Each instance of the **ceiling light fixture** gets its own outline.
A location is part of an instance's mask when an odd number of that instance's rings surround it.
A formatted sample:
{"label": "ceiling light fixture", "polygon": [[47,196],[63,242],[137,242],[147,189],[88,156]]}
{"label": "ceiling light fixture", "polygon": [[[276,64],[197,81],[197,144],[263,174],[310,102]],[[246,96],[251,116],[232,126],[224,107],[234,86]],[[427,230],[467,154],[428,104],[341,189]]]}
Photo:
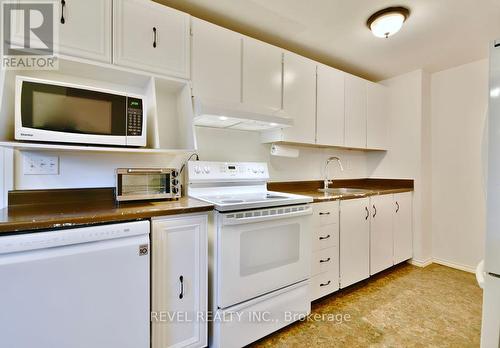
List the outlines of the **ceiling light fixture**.
{"label": "ceiling light fixture", "polygon": [[404,7],[390,7],[379,11],[373,14],[367,21],[367,26],[372,32],[374,36],[382,38],[387,38],[398,32],[408,17],[410,13],[409,9]]}

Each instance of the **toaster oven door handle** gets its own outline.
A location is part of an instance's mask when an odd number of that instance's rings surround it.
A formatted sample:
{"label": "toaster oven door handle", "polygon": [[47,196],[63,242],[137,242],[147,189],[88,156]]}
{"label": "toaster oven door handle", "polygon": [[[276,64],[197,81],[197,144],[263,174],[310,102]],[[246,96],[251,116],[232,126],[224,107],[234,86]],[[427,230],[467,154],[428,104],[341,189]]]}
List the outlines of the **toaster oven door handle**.
{"label": "toaster oven door handle", "polygon": [[131,169],[127,169],[127,173],[136,173],[153,174],[159,174],[163,173],[163,170],[161,169],[137,169],[129,168]]}

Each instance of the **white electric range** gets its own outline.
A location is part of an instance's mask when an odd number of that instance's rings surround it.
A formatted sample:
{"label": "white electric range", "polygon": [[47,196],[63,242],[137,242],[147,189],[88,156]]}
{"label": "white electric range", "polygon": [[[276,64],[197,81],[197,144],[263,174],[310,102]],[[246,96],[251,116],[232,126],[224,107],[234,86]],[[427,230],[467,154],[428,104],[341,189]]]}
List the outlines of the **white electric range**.
{"label": "white electric range", "polygon": [[238,163],[192,161],[188,163],[188,192],[189,196],[214,204],[215,210],[209,233],[209,250],[210,304],[212,320],[210,327],[210,347],[241,347],[257,340],[301,318],[310,313],[310,298],[308,289],[310,274],[312,199],[306,196],[267,191],[268,170],[267,164],[250,162]]}

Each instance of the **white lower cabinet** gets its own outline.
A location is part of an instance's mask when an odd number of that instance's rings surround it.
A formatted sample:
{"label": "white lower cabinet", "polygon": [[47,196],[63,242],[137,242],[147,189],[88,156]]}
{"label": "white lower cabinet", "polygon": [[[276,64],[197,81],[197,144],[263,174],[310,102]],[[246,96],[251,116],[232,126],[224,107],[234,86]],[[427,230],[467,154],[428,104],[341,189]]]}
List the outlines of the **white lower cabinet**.
{"label": "white lower cabinet", "polygon": [[387,195],[370,196],[370,209],[371,213],[370,224],[370,275],[373,275],[392,266],[393,266],[393,207],[394,203],[392,194]]}
{"label": "white lower cabinet", "polygon": [[331,201],[333,202],[317,203],[313,205],[313,231],[312,236],[313,240],[312,245],[311,272],[310,293],[311,301],[329,294],[339,289],[339,201]]}
{"label": "white lower cabinet", "polygon": [[369,198],[362,198],[360,199],[342,200],[340,203],[340,288],[344,288],[369,277],[370,275],[370,223]]}
{"label": "white lower cabinet", "polygon": [[311,301],[363,280],[398,263],[408,260],[412,257],[412,192],[394,194],[380,195],[363,198],[313,204],[314,222],[311,265]]}
{"label": "white lower cabinet", "polygon": [[206,317],[207,309],[207,215],[190,215],[153,219],[152,224],[151,243],[152,249],[152,348],[178,347],[205,347],[207,343],[207,323],[203,318],[198,321],[198,312]]}
{"label": "white lower cabinet", "polygon": [[394,265],[412,258],[413,254],[413,244],[412,221],[412,192],[406,192],[404,193],[394,194],[393,212],[394,212],[393,224],[394,246]]}

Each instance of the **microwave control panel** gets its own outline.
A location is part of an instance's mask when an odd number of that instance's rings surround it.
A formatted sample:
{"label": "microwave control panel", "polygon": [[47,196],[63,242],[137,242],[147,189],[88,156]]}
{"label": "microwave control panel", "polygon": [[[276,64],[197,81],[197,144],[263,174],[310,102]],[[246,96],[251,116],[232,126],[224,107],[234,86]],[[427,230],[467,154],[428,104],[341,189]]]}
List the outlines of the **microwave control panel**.
{"label": "microwave control panel", "polygon": [[127,100],[127,136],[142,136],[143,114],[143,104],[141,99],[128,97]]}

